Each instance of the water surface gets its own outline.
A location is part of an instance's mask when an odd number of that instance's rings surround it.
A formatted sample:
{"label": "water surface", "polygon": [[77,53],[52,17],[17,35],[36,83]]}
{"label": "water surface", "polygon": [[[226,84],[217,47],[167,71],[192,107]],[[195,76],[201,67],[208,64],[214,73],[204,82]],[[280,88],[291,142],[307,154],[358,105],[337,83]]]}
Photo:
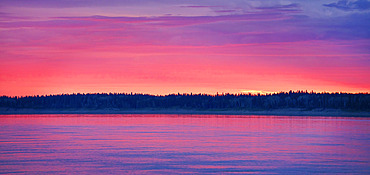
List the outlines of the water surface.
{"label": "water surface", "polygon": [[100,115],[0,115],[0,173],[47,174],[183,174],[230,174],[237,173],[272,174],[333,173],[370,174],[370,118],[279,116],[205,115],[139,115]]}

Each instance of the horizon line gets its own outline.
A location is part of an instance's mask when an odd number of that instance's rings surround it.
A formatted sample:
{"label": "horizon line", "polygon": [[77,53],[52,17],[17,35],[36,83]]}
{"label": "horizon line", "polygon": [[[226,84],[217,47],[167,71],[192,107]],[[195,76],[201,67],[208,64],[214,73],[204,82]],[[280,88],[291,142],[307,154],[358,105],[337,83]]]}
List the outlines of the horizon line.
{"label": "horizon line", "polygon": [[17,97],[21,98],[26,97],[46,97],[50,96],[67,95],[146,95],[162,97],[164,96],[179,95],[200,95],[215,96],[236,95],[244,95],[257,96],[261,95],[264,96],[268,95],[285,94],[295,93],[312,94],[369,94],[369,92],[357,92],[335,91],[315,91],[301,90],[277,91],[273,92],[263,91],[256,91],[252,90],[248,92],[246,91],[245,91],[238,93],[223,92],[209,93],[194,93],[192,92],[188,93],[184,93],[176,92],[178,93],[158,94],[153,94],[141,92],[91,92],[83,93],[79,92],[67,93],[43,94],[25,95],[12,95],[14,96],[8,95],[1,95],[0,97],[8,97],[13,98]]}

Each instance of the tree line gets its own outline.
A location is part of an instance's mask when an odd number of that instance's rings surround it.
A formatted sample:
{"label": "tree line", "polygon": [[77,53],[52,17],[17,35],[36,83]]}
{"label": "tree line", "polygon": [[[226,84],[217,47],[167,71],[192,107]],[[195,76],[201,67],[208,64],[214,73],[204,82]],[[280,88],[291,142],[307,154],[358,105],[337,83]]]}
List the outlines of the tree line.
{"label": "tree line", "polygon": [[228,94],[230,93],[212,95],[206,94],[179,94],[159,95],[124,93],[108,93],[68,94],[16,97],[0,96],[0,109],[22,109],[26,108],[39,109],[116,109],[125,110],[148,109],[180,109],[203,110],[260,110],[283,109],[292,108],[309,109],[338,109],[354,111],[370,111],[370,94],[366,93],[359,93],[355,94],[349,93],[321,93],[302,91],[291,91],[268,94]]}

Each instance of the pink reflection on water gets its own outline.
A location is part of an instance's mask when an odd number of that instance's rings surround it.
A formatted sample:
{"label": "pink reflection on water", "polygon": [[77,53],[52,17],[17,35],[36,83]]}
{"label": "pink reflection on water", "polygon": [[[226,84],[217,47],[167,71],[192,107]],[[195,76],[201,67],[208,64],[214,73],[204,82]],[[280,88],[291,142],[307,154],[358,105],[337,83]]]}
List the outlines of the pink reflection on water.
{"label": "pink reflection on water", "polygon": [[34,173],[40,171],[47,173],[146,173],[170,174],[175,172],[186,173],[265,173],[292,173],[301,171],[312,172],[336,173],[341,172],[369,172],[369,129],[370,120],[366,118],[326,117],[299,117],[211,115],[153,115],[146,115],[12,115],[0,116],[1,166],[1,172],[15,172]]}

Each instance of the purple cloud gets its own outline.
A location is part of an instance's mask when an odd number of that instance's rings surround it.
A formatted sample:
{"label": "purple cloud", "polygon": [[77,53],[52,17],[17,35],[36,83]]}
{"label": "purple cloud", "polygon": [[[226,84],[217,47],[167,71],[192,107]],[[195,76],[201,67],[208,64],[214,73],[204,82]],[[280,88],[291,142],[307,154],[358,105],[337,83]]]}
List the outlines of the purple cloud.
{"label": "purple cloud", "polygon": [[[148,44],[156,44],[163,45],[167,44],[188,45],[213,45],[285,42],[316,40],[331,40],[336,39],[341,40],[366,39],[370,39],[370,24],[363,21],[370,21],[370,15],[367,13],[350,14],[334,17],[320,18],[316,18],[305,15],[301,4],[297,3],[293,3],[285,5],[279,4],[272,5],[262,4],[255,7],[249,7],[251,11],[245,11],[241,10],[234,14],[222,14],[235,12],[230,5],[220,6],[216,3],[210,5],[189,5],[183,7],[194,8],[212,8],[216,12],[215,16],[186,16],[173,15],[151,16],[132,17],[126,16],[104,16],[100,15],[67,17],[56,17],[37,21],[36,19],[30,20],[26,20],[18,19],[14,20],[8,15],[4,13],[0,21],[0,28],[13,28],[21,30],[22,27],[31,28],[34,30],[41,30],[48,33],[51,31],[59,32],[63,30],[71,35],[81,35],[85,33],[83,30],[89,31],[92,38],[106,38],[117,43],[124,43],[126,44],[142,42]],[[125,37],[124,41],[121,37]]]}
{"label": "purple cloud", "polygon": [[[370,24],[362,22],[370,20],[370,15],[365,13],[333,18],[316,19],[300,15],[288,15],[284,13],[273,12],[267,13],[264,9],[263,12],[256,12],[248,14],[234,15],[206,16],[168,16],[146,17],[133,17],[121,16],[117,17],[107,16],[63,17],[58,17],[51,20],[39,21],[10,21],[0,22],[0,28],[15,28],[27,32],[40,30],[45,33],[51,33],[56,32],[55,37],[62,31],[65,35],[76,36],[84,36],[93,40],[100,39],[96,42],[102,42],[108,40],[113,44],[127,44],[142,43],[158,45],[174,44],[177,45],[213,45],[236,44],[264,43],[279,42],[289,42],[315,40],[330,40],[337,39],[341,40],[364,39],[370,39]],[[17,38],[17,35],[8,31],[4,31],[3,35],[11,36]],[[298,6],[290,6],[294,8]]]}
{"label": "purple cloud", "polygon": [[197,5],[190,5],[186,6],[182,6],[180,7],[187,8],[210,8],[219,7],[223,7],[221,6],[211,6]]}
{"label": "purple cloud", "polygon": [[232,15],[210,16],[169,16],[147,17],[119,17],[99,16],[77,17],[56,17],[56,19],[79,20],[92,21],[101,22],[124,23],[130,24],[131,23],[146,23],[149,25],[173,26],[182,26],[199,24],[203,24],[219,22],[226,21],[228,22],[233,21],[269,21],[286,19],[287,17],[281,14],[277,13],[249,13],[251,14]]}
{"label": "purple cloud", "polygon": [[0,21],[16,21],[23,20],[32,19],[31,17],[17,16],[12,15],[14,14],[0,12]]}
{"label": "purple cloud", "polygon": [[215,12],[220,13],[230,13],[238,11],[236,10],[215,10]]}
{"label": "purple cloud", "polygon": [[301,12],[300,6],[298,4],[294,3],[292,4],[285,5],[281,5],[267,6],[255,7],[255,9],[270,11],[279,12]]}
{"label": "purple cloud", "polygon": [[329,7],[333,7],[342,10],[350,11],[351,10],[366,10],[370,9],[370,2],[367,0],[361,0],[353,1],[345,0],[341,0],[335,3],[325,4],[324,5],[324,6]]}

